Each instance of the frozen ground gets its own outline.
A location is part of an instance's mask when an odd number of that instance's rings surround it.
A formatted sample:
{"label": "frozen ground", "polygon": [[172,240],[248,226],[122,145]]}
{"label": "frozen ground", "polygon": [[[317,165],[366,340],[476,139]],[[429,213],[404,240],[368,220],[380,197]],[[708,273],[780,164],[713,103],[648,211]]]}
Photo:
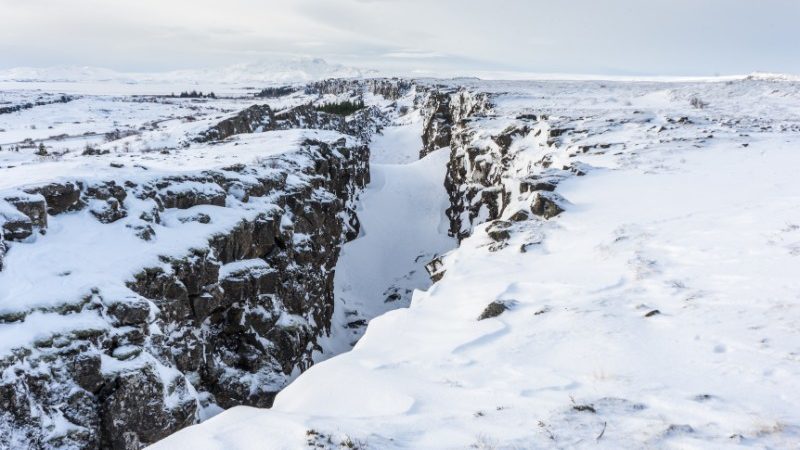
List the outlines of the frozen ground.
{"label": "frozen ground", "polygon": [[447,235],[447,220],[444,213],[448,200],[442,181],[449,149],[441,149],[418,161],[419,150],[421,146],[421,120],[415,113],[399,124],[385,128],[381,134],[374,137],[372,143],[371,183],[361,196],[358,212],[362,228],[359,238],[344,245],[336,270],[335,285],[336,300],[333,333],[321,342],[324,351],[320,360],[347,351],[363,333],[365,323],[390,310],[408,306],[414,289],[427,289],[431,282],[424,265],[436,256],[452,249],[457,243]]}
{"label": "frozen ground", "polygon": [[[166,439],[154,448],[393,448],[402,449],[477,448],[797,448],[800,444],[800,411],[795,393],[800,389],[800,189],[795,172],[800,160],[800,98],[796,82],[747,80],[727,83],[695,84],[570,82],[548,83],[475,83],[474,88],[498,92],[494,117],[476,125],[472,145],[491,145],[488,135],[500,132],[520,114],[550,114],[550,120],[510,146],[517,155],[504,184],[538,172],[537,161],[550,160],[554,167],[580,161],[589,173],[563,181],[557,188],[567,210],[555,219],[519,222],[502,247],[488,237],[484,223],[444,259],[445,276],[426,291],[415,291],[410,308],[391,311],[371,321],[364,336],[351,351],[315,365],[279,394],[271,411],[238,407]],[[508,309],[497,317],[477,320],[488,304],[498,301]],[[557,127],[572,130],[550,144],[536,133]],[[709,103],[703,110],[688,106],[693,95]],[[504,218],[514,212],[520,193],[515,190]]]}
{"label": "frozen ground", "polygon": [[[535,123],[508,146],[511,162],[503,168],[490,152],[480,155],[511,194],[503,220],[530,202],[519,182],[569,165],[587,172],[557,184],[565,212],[550,220],[534,219],[515,223],[501,246],[488,233],[484,209],[458,248],[446,235],[448,199],[442,185],[450,151],[443,148],[418,161],[422,123],[417,109],[398,118],[372,141],[372,182],[360,197],[361,236],[345,246],[336,269],[334,325],[312,367],[280,393],[270,411],[238,406],[155,444],[157,449],[307,448],[435,449],[588,448],[800,448],[800,190],[800,83],[787,78],[762,76],[713,82],[599,81],[486,82],[463,80],[444,82],[495,95],[491,115],[468,122],[465,149],[497,148],[495,138],[510,126]],[[44,105],[0,117],[0,192],[58,179],[129,179],[141,183],[170,174],[221,168],[291,151],[306,136],[334,142],[341,134],[301,129],[242,135],[218,145],[187,143],[189,138],[220,118],[256,102],[239,96],[203,101],[80,93],[69,103]],[[13,246],[0,275],[0,314],[77,300],[100,281],[109,288],[161,254],[181,254],[211,233],[268,206],[266,201],[235,209],[203,205],[192,210],[210,215],[211,224],[183,223],[188,213],[168,212],[154,242],[142,242],[123,230],[126,221],[101,226],[85,211],[51,217],[47,234]],[[35,311],[21,324],[0,325],[0,353],[63,329],[106,326],[93,315],[74,314],[61,321]],[[433,285],[421,268],[432,256],[444,253],[444,277]],[[10,104],[42,93],[14,81],[15,91],[2,93]],[[508,308],[494,318],[477,319],[493,301]],[[269,102],[277,109],[303,103],[302,95]],[[87,146],[109,153],[93,156],[82,155]],[[106,136],[117,129],[131,131],[130,137]],[[689,106],[693,97],[706,104],[701,109]],[[50,155],[35,155],[41,142]]]}

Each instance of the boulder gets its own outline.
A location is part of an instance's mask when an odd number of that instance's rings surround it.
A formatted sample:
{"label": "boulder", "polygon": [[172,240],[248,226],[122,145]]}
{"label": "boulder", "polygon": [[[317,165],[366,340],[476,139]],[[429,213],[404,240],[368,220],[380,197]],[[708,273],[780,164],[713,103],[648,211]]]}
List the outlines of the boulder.
{"label": "boulder", "polygon": [[531,202],[531,212],[535,215],[548,219],[556,216],[563,212],[566,201],[559,195],[553,192],[540,192],[535,193],[532,201]]}
{"label": "boulder", "polygon": [[127,299],[112,303],[107,306],[106,312],[117,326],[141,325],[147,322],[151,312],[150,303],[143,299]]}
{"label": "boulder", "polygon": [[44,196],[37,194],[31,194],[20,192],[15,194],[5,197],[5,201],[14,206],[20,212],[29,218],[32,226],[37,228],[43,233],[47,227],[47,206]]}
{"label": "boulder", "polygon": [[181,377],[171,380],[161,380],[154,368],[147,366],[140,370],[120,374],[109,387],[110,393],[101,404],[101,414],[103,439],[107,447],[123,450],[136,450],[153,443],[186,426],[193,422],[196,409],[196,404],[194,400],[178,402],[174,404],[165,397],[177,391],[187,389],[185,380]]}
{"label": "boulder", "polygon": [[164,208],[168,208],[187,209],[199,205],[206,205],[225,206],[225,202],[227,194],[223,188],[213,182],[188,181],[176,181],[163,188],[159,191],[158,196]]}
{"label": "boulder", "polygon": [[85,205],[81,199],[81,183],[77,182],[63,182],[59,183],[53,183],[25,190],[28,194],[40,194],[45,198],[47,209],[47,213],[51,215],[56,215],[67,212],[76,211],[82,209]]}
{"label": "boulder", "polygon": [[488,235],[493,241],[498,242],[507,241],[510,237],[510,229],[512,225],[511,222],[502,220],[496,220],[489,225],[486,230]]}
{"label": "boulder", "polygon": [[127,216],[127,212],[116,198],[111,197],[105,200],[91,200],[89,203],[89,210],[93,216],[101,222],[106,224],[114,222]]}
{"label": "boulder", "polygon": [[274,116],[272,110],[268,105],[254,105],[228,118],[221,121],[198,136],[194,140],[198,142],[220,141],[237,134],[250,133],[269,130],[275,117]]}
{"label": "boulder", "polygon": [[68,367],[73,379],[80,387],[93,394],[97,394],[103,386],[105,381],[101,371],[101,357],[97,354],[87,353],[83,353],[78,355],[68,363]]}
{"label": "boulder", "polygon": [[497,300],[490,303],[483,311],[479,316],[478,321],[496,317],[500,315],[507,310],[511,308],[513,302]]}
{"label": "boulder", "polygon": [[437,256],[425,265],[425,268],[431,279],[433,283],[437,282],[444,276],[445,272],[442,256]]}
{"label": "boulder", "polygon": [[33,234],[33,224],[29,217],[14,210],[12,211],[0,211],[0,227],[5,240],[12,241],[21,241],[26,239]]}
{"label": "boulder", "polygon": [[112,198],[116,199],[119,203],[123,203],[127,196],[127,193],[124,187],[119,185],[114,181],[107,181],[87,186],[85,192],[85,196],[91,198],[102,200],[107,200]]}

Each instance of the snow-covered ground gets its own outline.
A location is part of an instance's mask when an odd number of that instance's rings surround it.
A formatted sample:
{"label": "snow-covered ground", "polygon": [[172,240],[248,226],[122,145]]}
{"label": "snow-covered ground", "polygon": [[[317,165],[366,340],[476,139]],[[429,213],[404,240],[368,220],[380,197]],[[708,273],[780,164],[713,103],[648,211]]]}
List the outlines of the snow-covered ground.
{"label": "snow-covered ground", "polygon": [[23,89],[65,92],[73,94],[138,95],[161,95],[192,89],[226,94],[253,91],[254,86],[296,84],[329,78],[357,78],[376,75],[374,70],[351,67],[329,62],[319,58],[276,58],[215,68],[178,70],[167,72],[139,73],[126,73],[100,67],[72,66],[38,67],[20,67],[0,70],[0,91]]}
{"label": "snow-covered ground", "polygon": [[[334,279],[335,306],[331,334],[320,339],[314,365],[279,394],[270,410],[237,406],[154,445],[157,449],[342,448],[400,449],[513,448],[800,448],[800,221],[800,82],[786,77],[762,76],[719,81],[591,80],[518,82],[462,80],[435,81],[493,95],[491,114],[465,122],[464,151],[477,153],[468,183],[495,175],[509,196],[502,219],[529,208],[532,192],[522,192],[519,185],[532,176],[556,176],[564,212],[554,218],[513,221],[506,238],[495,239],[485,206],[474,221],[461,224],[472,234],[458,245],[447,234],[445,175],[452,151],[444,147],[418,160],[424,121],[411,95],[398,101],[412,111],[390,115],[393,121],[371,140],[371,183],[360,195],[358,213],[362,228],[359,237],[343,246]],[[306,137],[332,143],[345,136],[337,132],[301,129],[244,134],[213,145],[190,140],[223,117],[260,102],[279,110],[310,100],[300,93],[280,99],[256,100],[246,84],[224,84],[230,96],[211,100],[127,96],[186,90],[181,82],[157,80],[155,92],[144,82],[128,85],[99,78],[89,83],[0,82],[1,104],[20,104],[31,99],[54,99],[63,92],[76,96],[68,102],[41,105],[0,116],[0,194],[47,182],[73,180],[88,184],[108,179],[143,186],[162,178],[215,170],[244,184],[251,180],[225,168],[292,153]],[[0,275],[0,314],[28,313],[24,321],[0,323],[0,355],[65,330],[108,328],[108,321],[91,311],[65,315],[47,309],[80,302],[95,289],[125,297],[124,282],[144,266],[158,266],[161,257],[182,255],[240,221],[274,207],[268,197],[241,202],[233,189],[222,207],[208,204],[164,211],[149,242],[136,237],[127,225],[140,224],[145,200],[127,197],[129,216],[105,225],[93,218],[91,209],[48,217],[47,232],[13,244]],[[443,253],[444,277],[432,285],[423,265]],[[223,276],[256,265],[247,259],[221,267]],[[477,320],[492,302],[507,308],[494,317]],[[520,130],[502,150],[497,136],[515,127]],[[390,101],[367,96],[367,101],[389,109]],[[207,189],[178,181],[172,189]],[[573,177],[569,167],[587,172]],[[191,219],[207,215],[207,224]]]}
{"label": "snow-covered ground", "polygon": [[431,282],[424,265],[436,256],[452,249],[457,244],[447,234],[448,223],[444,213],[448,200],[442,181],[445,173],[445,163],[449,155],[447,149],[441,149],[418,161],[419,150],[421,146],[421,120],[415,113],[402,122],[385,128],[371,143],[371,183],[361,195],[360,204],[357,212],[361,223],[360,237],[344,245],[337,267],[334,281],[336,300],[332,333],[320,342],[324,350],[320,360],[348,351],[363,333],[366,323],[387,311],[408,306],[414,289],[427,289]]}
{"label": "snow-covered ground", "polygon": [[[554,219],[518,222],[504,245],[497,246],[482,224],[444,259],[445,276],[426,291],[416,290],[409,308],[395,310],[373,319],[353,350],[315,365],[279,394],[271,410],[236,407],[197,426],[183,430],[153,447],[158,449],[313,448],[437,449],[444,448],[798,448],[800,444],[800,276],[800,186],[795,172],[800,162],[800,92],[796,83],[770,79],[704,84],[567,82],[551,83],[474,83],[474,88],[500,93],[496,100],[496,117],[468,125],[478,130],[471,145],[492,145],[487,134],[500,132],[522,114],[551,114],[547,125],[538,125],[510,147],[518,155],[507,173],[507,184],[541,170],[536,161],[583,163],[588,174],[567,179],[557,186],[566,211]],[[567,133],[549,144],[535,130],[546,131],[562,125]],[[509,308],[494,318],[477,319],[493,301]],[[516,190],[503,218],[508,218],[526,197]],[[709,103],[699,110],[688,105],[694,95]],[[446,163],[435,152],[427,163]]]}
{"label": "snow-covered ground", "polygon": [[[244,219],[252,219],[262,213],[276,207],[269,198],[255,198],[242,205],[233,196],[227,200],[228,206],[200,205],[187,210],[174,210],[161,213],[161,224],[151,224],[155,236],[145,242],[133,232],[143,223],[139,215],[153,206],[148,201],[128,197],[129,216],[110,224],[99,223],[93,216],[92,207],[75,213],[49,217],[46,235],[33,235],[24,242],[15,243],[6,256],[0,276],[0,314],[10,314],[37,309],[50,309],[83,302],[94,291],[101,291],[112,297],[125,298],[137,297],[123,285],[144,267],[162,265],[163,257],[181,257],[191,249],[203,247],[212,235],[230,230]],[[0,188],[22,187],[53,180],[75,180],[88,184],[110,179],[144,185],[172,176],[190,175],[239,163],[251,164],[255,161],[298,150],[301,140],[312,138],[332,142],[342,137],[339,133],[308,130],[290,130],[242,136],[237,142],[175,151],[176,155],[149,157],[145,154],[133,154],[131,158],[148,166],[127,161],[123,167],[112,167],[103,156],[78,159],[73,163],[61,161],[19,167],[24,170],[5,169],[7,176],[0,180]],[[65,331],[91,325],[103,330],[109,325],[93,311],[84,311],[62,320],[58,311],[37,314],[34,320],[0,326],[0,354],[5,354],[24,343]],[[171,190],[204,190],[211,186],[191,181],[170,185]],[[191,219],[204,213],[210,220],[204,224]],[[241,181],[248,182],[249,176],[243,176]],[[119,161],[116,155],[109,161]]]}

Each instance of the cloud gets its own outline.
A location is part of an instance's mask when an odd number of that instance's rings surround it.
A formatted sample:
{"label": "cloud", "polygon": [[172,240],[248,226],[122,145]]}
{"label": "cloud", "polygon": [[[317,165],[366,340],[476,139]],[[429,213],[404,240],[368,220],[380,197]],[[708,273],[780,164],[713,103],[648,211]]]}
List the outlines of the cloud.
{"label": "cloud", "polygon": [[381,56],[388,58],[407,59],[418,59],[439,58],[443,58],[446,56],[444,54],[436,52],[417,51],[409,50],[399,51],[386,53]]}
{"label": "cloud", "polygon": [[800,58],[798,54],[800,2],[795,0],[605,0],[574,0],[559,2],[539,0],[298,0],[191,0],[69,0],[0,0],[3,22],[0,32],[0,66],[71,64],[109,66],[116,69],[145,71],[223,65],[269,55],[302,55],[362,66],[411,71],[442,71],[514,70],[536,72],[598,72],[662,74],[744,73],[754,71],[800,72]]}

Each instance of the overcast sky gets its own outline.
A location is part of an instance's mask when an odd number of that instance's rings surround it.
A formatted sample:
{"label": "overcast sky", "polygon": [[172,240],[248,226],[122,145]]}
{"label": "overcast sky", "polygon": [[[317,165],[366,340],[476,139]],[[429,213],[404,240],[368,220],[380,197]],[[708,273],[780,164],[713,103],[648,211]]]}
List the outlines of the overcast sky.
{"label": "overcast sky", "polygon": [[123,71],[150,71],[210,67],[282,57],[286,55],[320,57],[332,62],[391,71],[518,71],[548,73],[675,75],[739,74],[757,71],[800,73],[800,0],[318,0],[0,0],[0,68],[23,66],[86,65],[107,67]]}

